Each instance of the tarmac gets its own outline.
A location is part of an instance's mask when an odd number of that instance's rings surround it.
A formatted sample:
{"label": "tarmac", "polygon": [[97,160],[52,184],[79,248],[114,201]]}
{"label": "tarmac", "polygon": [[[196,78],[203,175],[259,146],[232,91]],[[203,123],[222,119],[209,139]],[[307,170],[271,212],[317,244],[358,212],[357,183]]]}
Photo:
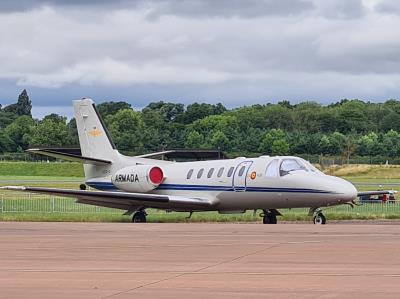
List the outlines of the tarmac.
{"label": "tarmac", "polygon": [[312,224],[281,224],[275,225],[251,224],[189,223],[183,224],[121,223],[27,223],[1,222],[0,227],[0,298],[213,298],[400,298],[400,224],[328,224],[324,226],[316,226]]}

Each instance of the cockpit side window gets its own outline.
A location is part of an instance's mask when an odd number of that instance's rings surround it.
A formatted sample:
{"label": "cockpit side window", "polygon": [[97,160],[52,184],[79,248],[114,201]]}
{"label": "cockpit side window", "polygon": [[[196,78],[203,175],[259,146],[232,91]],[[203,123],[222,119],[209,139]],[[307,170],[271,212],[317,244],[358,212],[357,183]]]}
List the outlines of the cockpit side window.
{"label": "cockpit side window", "polygon": [[273,159],[268,165],[266,169],[266,171],[265,175],[268,177],[277,177],[278,175],[278,161],[277,159]]}
{"label": "cockpit side window", "polygon": [[293,171],[300,170],[308,171],[306,167],[301,163],[295,159],[285,159],[281,162],[280,169],[280,176],[284,176]]}

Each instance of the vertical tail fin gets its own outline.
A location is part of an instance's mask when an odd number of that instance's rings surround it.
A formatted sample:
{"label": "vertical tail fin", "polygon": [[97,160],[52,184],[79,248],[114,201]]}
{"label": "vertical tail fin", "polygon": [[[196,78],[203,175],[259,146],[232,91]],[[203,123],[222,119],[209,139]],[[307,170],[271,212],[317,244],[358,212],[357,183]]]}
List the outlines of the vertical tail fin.
{"label": "vertical tail fin", "polygon": [[90,99],[73,100],[74,114],[76,120],[79,139],[82,155],[92,158],[113,160],[109,158],[115,157],[117,151],[109,133],[95,106],[94,102]]}

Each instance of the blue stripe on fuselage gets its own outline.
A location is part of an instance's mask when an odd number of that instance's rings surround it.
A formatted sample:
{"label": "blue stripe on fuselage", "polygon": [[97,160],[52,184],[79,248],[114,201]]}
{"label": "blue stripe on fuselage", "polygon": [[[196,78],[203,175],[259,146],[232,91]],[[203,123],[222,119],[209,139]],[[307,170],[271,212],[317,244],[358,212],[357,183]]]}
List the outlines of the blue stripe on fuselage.
{"label": "blue stripe on fuselage", "polygon": [[[224,186],[202,185],[173,184],[162,184],[155,189],[157,190],[175,190],[198,191],[232,191],[261,192],[270,192],[293,193],[303,193],[326,194],[334,194],[335,192],[323,190],[302,188],[286,188],[264,187],[240,187]],[[87,182],[88,185],[94,188],[101,190],[113,190],[118,191],[119,189],[114,186],[111,182]]]}

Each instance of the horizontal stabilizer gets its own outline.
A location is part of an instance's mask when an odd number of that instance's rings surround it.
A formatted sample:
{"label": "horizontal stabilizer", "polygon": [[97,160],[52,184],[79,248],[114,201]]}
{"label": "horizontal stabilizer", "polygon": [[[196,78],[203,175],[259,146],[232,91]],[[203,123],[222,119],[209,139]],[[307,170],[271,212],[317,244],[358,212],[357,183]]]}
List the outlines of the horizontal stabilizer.
{"label": "horizontal stabilizer", "polygon": [[87,157],[73,153],[56,149],[46,148],[37,148],[33,149],[28,149],[27,152],[34,154],[39,154],[48,156],[69,161],[82,163],[84,164],[103,165],[107,165],[112,163],[111,161],[100,159]]}

